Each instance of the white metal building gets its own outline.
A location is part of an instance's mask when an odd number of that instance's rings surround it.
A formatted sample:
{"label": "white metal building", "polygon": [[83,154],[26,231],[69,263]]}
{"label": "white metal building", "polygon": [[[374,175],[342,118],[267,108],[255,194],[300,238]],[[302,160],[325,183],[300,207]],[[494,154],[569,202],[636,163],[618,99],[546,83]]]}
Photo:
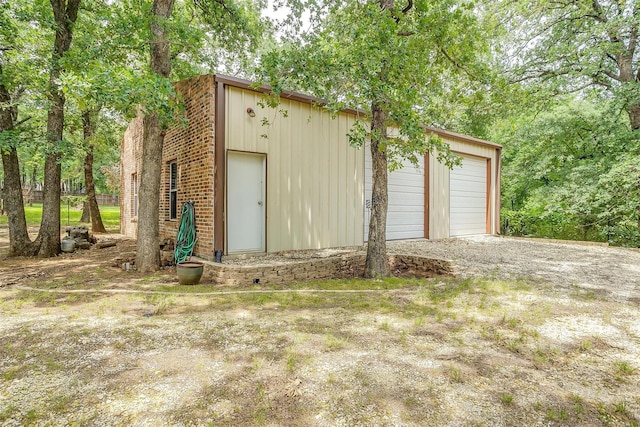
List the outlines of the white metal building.
{"label": "white metal building", "polygon": [[[196,219],[199,236],[196,254],[209,259],[219,249],[225,253],[264,252],[360,245],[367,240],[371,186],[371,161],[368,147],[358,150],[349,146],[346,135],[359,114],[354,111],[342,111],[335,117],[315,105],[320,101],[299,93],[285,92],[278,110],[265,107],[262,97],[267,88],[254,88],[250,82],[230,77],[209,75],[186,80],[175,84],[185,102],[188,127],[177,127],[167,133],[163,150],[165,195],[161,200],[161,233],[163,237],[175,236],[179,220],[175,207],[187,200],[196,200]],[[389,175],[388,239],[443,238],[473,234],[495,234],[499,231],[500,146],[484,140],[428,127],[425,132],[440,135],[463,160],[462,166],[450,170],[428,155],[415,166],[410,163]],[[136,185],[140,166],[141,118],[137,118],[129,127],[122,141],[121,229],[124,234],[136,236]]]}

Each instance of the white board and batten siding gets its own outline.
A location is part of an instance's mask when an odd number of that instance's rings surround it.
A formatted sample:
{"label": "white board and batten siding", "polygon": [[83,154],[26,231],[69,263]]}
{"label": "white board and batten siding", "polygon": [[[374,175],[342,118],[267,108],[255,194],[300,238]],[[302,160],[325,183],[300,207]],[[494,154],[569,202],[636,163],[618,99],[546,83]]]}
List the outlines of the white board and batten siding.
{"label": "white board and batten siding", "polygon": [[[388,174],[388,205],[386,235],[387,240],[423,238],[425,234],[424,225],[424,201],[425,193],[424,182],[424,159],[420,159],[419,165],[415,166],[409,161],[405,161],[402,168]],[[364,240],[367,241],[371,211],[372,179],[372,162],[369,144],[364,147],[365,155],[365,205]]]}
{"label": "white board and batten siding", "polygon": [[[357,117],[351,113],[341,113],[334,119],[324,111],[304,102],[283,98],[277,110],[286,110],[286,117],[274,110],[261,107],[261,93],[251,90],[227,86],[225,90],[225,144],[227,152],[263,153],[266,178],[264,201],[265,205],[264,251],[269,252],[302,249],[314,249],[360,245],[367,240],[371,198],[371,158],[368,146],[358,150],[350,147],[346,135]],[[499,160],[500,146],[444,131],[440,136],[451,146],[451,150],[468,158],[461,170],[452,172],[430,155],[428,166],[422,160],[417,168],[408,161],[403,168],[389,174],[389,207],[387,221],[387,236],[389,240],[419,238],[439,239],[470,233],[497,233],[499,209]],[[227,248],[234,246],[229,233],[227,217]],[[425,205],[428,205],[428,227],[425,231]],[[246,113],[250,107],[256,112],[255,118]],[[428,176],[429,189],[425,189],[425,172]],[[263,117],[270,123],[264,126]]]}
{"label": "white board and batten siding", "polygon": [[[303,249],[314,249],[361,245],[363,241],[364,195],[364,152],[350,147],[346,135],[355,120],[355,115],[342,112],[334,119],[325,111],[306,103],[283,98],[277,110],[261,107],[262,94],[255,91],[226,86],[226,122],[225,143],[227,152],[265,153],[266,177],[265,197],[266,211],[266,252]],[[229,218],[227,218],[227,248],[233,248],[229,227]],[[256,113],[255,117],[248,116],[246,108],[252,108]],[[227,186],[227,205],[231,189]],[[263,118],[269,121],[268,126],[263,123]],[[286,111],[286,117],[277,111]]]}

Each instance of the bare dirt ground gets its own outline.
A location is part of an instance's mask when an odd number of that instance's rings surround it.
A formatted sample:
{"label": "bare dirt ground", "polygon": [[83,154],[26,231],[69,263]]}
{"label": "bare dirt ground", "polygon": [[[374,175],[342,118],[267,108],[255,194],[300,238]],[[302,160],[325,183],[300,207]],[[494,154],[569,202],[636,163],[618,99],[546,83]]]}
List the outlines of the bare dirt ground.
{"label": "bare dirt ground", "polygon": [[292,285],[289,289],[319,292],[262,293],[205,285],[179,288],[171,269],[148,277],[113,266],[133,251],[133,242],[121,239],[116,248],[87,251],[47,260],[1,258],[7,244],[6,228],[0,228],[0,425],[111,425],[428,426],[637,426],[640,422],[640,286],[638,280],[640,253],[632,250],[483,237],[436,242],[416,241],[390,243],[389,249],[455,260],[461,278],[339,282]]}

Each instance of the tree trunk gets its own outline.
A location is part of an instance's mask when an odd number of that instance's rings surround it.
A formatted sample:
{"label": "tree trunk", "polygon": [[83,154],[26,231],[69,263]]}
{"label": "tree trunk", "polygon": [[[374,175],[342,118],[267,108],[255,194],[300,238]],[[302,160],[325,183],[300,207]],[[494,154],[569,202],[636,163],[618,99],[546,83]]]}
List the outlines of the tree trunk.
{"label": "tree trunk", "polygon": [[[160,266],[159,231],[159,205],[160,183],[162,163],[162,151],[164,136],[164,132],[157,113],[147,113],[143,119],[143,138],[142,161],[140,179],[136,265],[139,271],[148,272],[157,270]],[[154,38],[151,45],[150,65],[151,71],[163,77],[168,78],[171,70],[170,55],[170,44],[166,37],[166,28],[160,21],[170,18],[175,0],[154,0],[152,11],[152,17],[151,29]]]}
{"label": "tree trunk", "polygon": [[[388,179],[387,144],[388,140],[387,131],[387,115],[379,94],[375,94],[371,106],[372,117],[371,128],[371,143],[370,147],[372,159],[372,180],[371,213],[364,275],[367,278],[383,277],[391,275],[387,256],[386,241],[386,224],[388,204]],[[381,9],[391,14],[394,7],[394,0],[378,0]],[[386,64],[383,65],[377,76],[380,81],[384,81],[387,76]]]}
{"label": "tree trunk", "polygon": [[36,245],[29,239],[27,226],[25,216],[21,185],[19,164],[17,151],[15,147],[11,147],[8,152],[3,152],[2,156],[4,176],[4,203],[8,218],[10,248],[9,246],[9,256],[32,256],[36,254],[38,249]]}
{"label": "tree trunk", "polygon": [[91,221],[91,217],[90,213],[88,200],[83,200],[83,205],[81,217],[79,221],[81,223],[88,223]]}
{"label": "tree trunk", "polygon": [[[9,256],[33,256],[38,250],[29,238],[25,215],[18,155],[15,145],[11,144],[8,151],[1,150],[4,177],[3,202],[3,208],[7,211],[9,232]],[[11,96],[7,88],[0,79],[0,132],[9,132],[14,130],[14,125],[17,114],[17,108],[11,104]],[[2,75],[2,64],[0,64],[0,78]]]}
{"label": "tree trunk", "polygon": [[36,189],[36,182],[37,166],[34,165],[32,170],[31,179],[29,187],[29,206],[32,207]]}
{"label": "tree trunk", "polygon": [[[38,238],[40,239],[39,255],[45,257],[50,257],[55,256],[60,253],[60,201],[61,191],[60,187],[61,167],[58,161],[59,157],[57,154],[48,154],[45,160],[44,175],[43,204],[42,217]],[[52,123],[47,126],[48,132],[55,131],[54,126],[58,126],[58,121],[63,120],[63,114],[59,105],[50,107],[59,111],[54,112],[50,111],[48,122]],[[49,134],[53,138],[53,134]]]}
{"label": "tree trunk", "polygon": [[159,234],[159,199],[161,168],[162,149],[164,136],[158,118],[156,114],[146,114],[143,119],[143,146],[141,176],[139,191],[137,250],[136,263],[137,268],[144,273],[157,270],[160,265]]}
{"label": "tree trunk", "polygon": [[19,165],[17,151],[13,146],[8,153],[2,153],[3,166],[5,181],[4,191],[5,207],[8,216],[9,236],[10,243],[9,256],[32,256],[36,254],[38,248],[29,238],[25,216],[23,200],[19,176]]}
{"label": "tree trunk", "polygon": [[386,241],[386,226],[388,199],[387,179],[388,171],[386,144],[387,135],[386,128],[386,114],[382,109],[379,103],[373,102],[372,107],[371,145],[370,145],[372,160],[372,183],[371,212],[365,268],[365,277],[370,278],[389,276],[390,270],[387,256]]}
{"label": "tree trunk", "polygon": [[635,131],[640,130],[640,104],[638,104],[628,105],[627,110],[630,120],[631,128]]}
{"label": "tree trunk", "polygon": [[97,203],[93,173],[93,146],[91,140],[95,132],[95,121],[91,111],[84,111],[82,116],[84,140],[88,142],[87,147],[87,152],[84,161],[84,173],[86,194],[87,198],[86,202],[88,205],[88,212],[92,226],[93,233],[107,233],[102,221],[98,203]]}
{"label": "tree trunk", "polygon": [[47,121],[47,141],[51,145],[50,152],[45,159],[42,220],[39,234],[40,246],[38,254],[45,257],[55,256],[60,253],[60,221],[61,169],[58,148],[63,135],[65,97],[57,86],[57,81],[62,71],[61,60],[70,47],[72,39],[72,27],[77,18],[80,0],[51,0],[56,26],[56,33],[51,65],[49,85],[50,89],[49,98],[51,105],[48,112]]}

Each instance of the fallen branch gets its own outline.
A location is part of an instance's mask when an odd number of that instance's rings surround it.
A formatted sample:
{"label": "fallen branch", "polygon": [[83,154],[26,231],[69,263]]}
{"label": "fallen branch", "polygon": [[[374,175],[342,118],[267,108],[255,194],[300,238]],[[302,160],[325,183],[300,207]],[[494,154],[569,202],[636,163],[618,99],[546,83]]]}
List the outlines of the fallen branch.
{"label": "fallen branch", "polygon": [[97,248],[100,249],[116,246],[116,242],[111,240],[112,241],[108,241],[98,242],[96,245]]}

